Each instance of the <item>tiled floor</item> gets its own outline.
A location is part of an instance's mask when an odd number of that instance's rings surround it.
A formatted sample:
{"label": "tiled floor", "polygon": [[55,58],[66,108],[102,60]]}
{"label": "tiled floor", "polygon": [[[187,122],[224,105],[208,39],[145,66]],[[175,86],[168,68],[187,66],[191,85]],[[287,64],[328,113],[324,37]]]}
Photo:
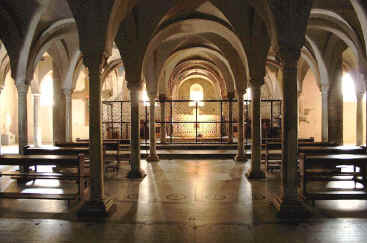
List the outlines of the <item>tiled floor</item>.
{"label": "tiled floor", "polygon": [[[317,202],[312,217],[306,220],[281,220],[276,217],[276,212],[269,202],[270,192],[279,192],[279,174],[269,175],[268,179],[249,181],[244,175],[250,163],[237,163],[231,160],[162,160],[158,163],[142,163],[147,175],[143,180],[128,180],[125,176],[128,170],[128,164],[123,164],[118,174],[107,172],[105,186],[106,196],[114,199],[116,210],[109,218],[96,220],[80,220],[75,215],[78,205],[68,208],[66,202],[46,200],[0,200],[0,242],[133,242],[283,242],[367,242],[367,201],[329,201]],[[27,186],[33,190],[69,190],[75,185],[43,180]],[[23,189],[16,186],[15,182],[5,178],[0,178],[1,190]],[[9,170],[11,167],[2,167],[1,170]]]}

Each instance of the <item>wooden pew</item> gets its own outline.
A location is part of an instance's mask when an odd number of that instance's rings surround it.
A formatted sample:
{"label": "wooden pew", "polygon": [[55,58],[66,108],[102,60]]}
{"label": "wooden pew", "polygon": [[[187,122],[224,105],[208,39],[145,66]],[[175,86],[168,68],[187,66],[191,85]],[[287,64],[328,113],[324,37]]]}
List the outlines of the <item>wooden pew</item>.
{"label": "wooden pew", "polygon": [[[318,154],[314,155],[306,154],[300,154],[300,173],[301,177],[300,190],[300,196],[306,200],[312,200],[313,206],[315,200],[337,200],[360,199],[367,199],[366,184],[366,176],[367,154],[340,154],[324,155]],[[351,190],[346,190],[345,188],[341,188],[330,191],[329,190],[308,192],[307,187],[308,182],[313,181],[348,181],[352,180],[360,182],[364,185],[363,191],[355,188]],[[345,173],[341,173],[337,166],[341,166],[343,165],[351,165],[355,168],[353,172]],[[357,172],[356,167],[360,168],[360,172]],[[346,175],[352,178],[345,178]]]}
{"label": "wooden pew", "polygon": [[78,193],[64,194],[36,193],[8,192],[0,192],[0,198],[23,199],[39,199],[62,200],[67,200],[69,206],[71,200],[75,200],[77,199],[82,200],[86,199],[88,187],[87,184],[88,175],[86,169],[84,155],[80,154],[81,155],[4,155],[0,156],[0,165],[4,165],[17,166],[25,168],[29,168],[30,166],[45,165],[55,165],[64,168],[77,168],[77,173],[70,174],[35,172],[31,172],[28,170],[20,171],[4,172],[0,173],[0,176],[11,176],[21,182],[38,179],[47,179],[70,180],[76,181],[78,185]]}
{"label": "wooden pew", "polygon": [[[315,154],[361,154],[365,153],[365,149],[360,146],[317,146],[315,145],[309,146],[309,144],[300,143],[298,149],[298,153]],[[265,145],[265,167],[266,171],[272,171],[275,169],[280,169],[282,156],[281,144],[277,143],[270,143]],[[328,145],[327,144],[322,145]]]}
{"label": "wooden pew", "polygon": [[[272,143],[281,143],[281,138],[262,138],[262,142],[263,144]],[[314,142],[314,137],[309,137],[311,138],[298,138],[298,142],[301,143],[314,143],[315,141]]]}
{"label": "wooden pew", "polygon": [[[104,139],[103,142],[116,142],[120,144],[130,144],[130,140],[128,139]],[[89,143],[89,139],[84,139],[78,138],[77,137],[76,142],[84,142]]]}
{"label": "wooden pew", "polygon": [[[46,147],[34,147],[27,145],[24,148],[24,154],[27,155],[75,155],[82,154],[86,157],[89,157],[89,153],[90,153],[89,147],[76,146],[72,147],[58,147],[54,146]],[[117,171],[119,167],[120,166],[116,165],[105,163],[105,168],[111,168],[115,171]],[[106,153],[105,148],[103,151],[103,156],[105,157]],[[89,159],[87,159],[87,166],[89,166]],[[59,166],[57,166],[57,169],[59,169]],[[37,169],[37,167],[34,168]]]}
{"label": "wooden pew", "polygon": [[[115,158],[117,162],[118,166],[120,163],[120,145],[118,141],[104,141],[103,144],[105,153],[103,154],[107,155],[107,151],[112,150],[112,151],[116,151]],[[55,143],[55,146],[60,147],[70,148],[71,147],[82,147],[89,148],[89,142],[66,142],[64,143]],[[105,157],[107,157],[106,155]]]}

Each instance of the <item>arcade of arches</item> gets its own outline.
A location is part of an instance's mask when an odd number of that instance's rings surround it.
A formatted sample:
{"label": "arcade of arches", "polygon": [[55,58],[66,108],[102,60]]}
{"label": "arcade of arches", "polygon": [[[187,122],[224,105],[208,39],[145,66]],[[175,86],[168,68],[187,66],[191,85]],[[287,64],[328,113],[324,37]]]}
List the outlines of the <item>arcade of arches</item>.
{"label": "arcade of arches", "polygon": [[[94,0],[86,1],[62,0],[6,0],[0,2],[0,118],[1,153],[6,153],[7,149],[17,147],[17,153],[23,154],[25,145],[30,144],[39,147],[74,141],[78,138],[89,139],[91,184],[90,197],[81,207],[80,212],[107,214],[113,202],[105,193],[103,139],[121,139],[130,144],[130,167],[126,177],[143,180],[147,173],[142,165],[146,161],[161,164],[159,145],[166,144],[179,146],[180,143],[198,143],[204,146],[213,143],[235,145],[236,155],[232,162],[236,165],[243,163],[248,164],[246,181],[267,178],[261,163],[261,144],[264,138],[282,138],[282,164],[277,185],[279,192],[274,201],[278,214],[287,218],[305,214],[306,208],[297,193],[297,138],[313,138],[317,142],[328,142],[340,145],[366,145],[367,21],[367,2],[362,0],[259,0],[225,1],[217,0],[169,1],[165,0],[147,1]],[[148,157],[142,161],[142,144],[149,146]]]}

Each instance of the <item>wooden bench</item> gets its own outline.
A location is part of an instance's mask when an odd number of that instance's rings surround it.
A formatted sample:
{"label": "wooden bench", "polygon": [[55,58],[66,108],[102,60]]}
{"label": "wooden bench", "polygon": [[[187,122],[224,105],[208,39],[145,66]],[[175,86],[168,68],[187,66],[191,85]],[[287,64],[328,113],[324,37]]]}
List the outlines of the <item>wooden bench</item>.
{"label": "wooden bench", "polygon": [[[114,156],[116,160],[118,165],[120,164],[120,143],[117,141],[105,141],[103,142],[104,150],[104,154],[106,155],[108,154],[107,151],[111,151],[111,150],[116,152],[115,156]],[[55,146],[60,147],[70,148],[71,147],[80,147],[89,148],[89,142],[66,142],[64,143],[55,143]]]}
{"label": "wooden bench", "polygon": [[[86,157],[89,157],[89,153],[90,153],[89,147],[79,146],[80,145],[71,147],[73,146],[60,147],[56,146],[44,147],[34,147],[27,145],[24,148],[24,154],[27,155],[75,155],[82,154]],[[111,163],[106,163],[105,166],[106,169],[111,168],[114,170],[118,170],[119,166]],[[106,151],[104,147],[103,152],[103,156],[106,157]],[[87,158],[86,162],[87,160],[86,166],[89,167],[89,161]],[[36,166],[35,169],[37,170]],[[59,166],[56,167],[59,168]]]}
{"label": "wooden bench", "polygon": [[[312,200],[313,206],[315,200],[338,200],[361,199],[367,199],[366,184],[366,176],[367,154],[340,154],[324,155],[316,154],[318,155],[300,154],[300,163],[299,163],[301,179],[300,186],[300,196],[306,200]],[[354,188],[350,189],[340,188],[336,188],[332,190],[326,189],[323,191],[317,191],[309,192],[307,189],[307,184],[311,181],[325,182],[330,181],[350,181],[361,182],[364,186],[363,190]],[[352,165],[354,169],[353,172],[341,172],[336,166]],[[359,172],[355,169],[358,167],[360,168]]]}
{"label": "wooden bench", "polygon": [[[262,142],[263,144],[272,143],[281,143],[281,138],[262,138]],[[309,137],[311,138],[298,138],[298,142],[301,143],[314,143],[315,141],[314,142],[314,137]]]}
{"label": "wooden bench", "polygon": [[[130,140],[128,139],[103,139],[104,144],[106,142],[116,142],[120,144],[130,144]],[[84,142],[89,143],[89,139],[86,139],[76,138],[76,142]]]}
{"label": "wooden bench", "polygon": [[67,200],[69,205],[71,200],[83,200],[87,197],[88,189],[87,183],[88,177],[85,165],[85,161],[84,157],[81,153],[80,155],[4,155],[0,156],[0,165],[20,166],[18,167],[28,168],[32,166],[43,165],[56,165],[65,168],[77,168],[77,173],[69,174],[37,172],[32,172],[27,169],[21,172],[17,171],[5,172],[0,173],[0,176],[10,176],[14,178],[19,182],[25,182],[31,180],[44,179],[72,180],[77,182],[78,186],[78,192],[76,193],[63,194],[37,193],[7,192],[0,192],[0,198],[21,199],[42,199],[63,200]]}
{"label": "wooden bench", "polygon": [[[328,144],[326,143],[320,146],[313,145],[309,147],[309,144],[300,143],[298,149],[298,153],[315,154],[364,154],[366,149],[360,146],[323,146]],[[265,153],[264,158],[266,171],[270,171],[271,172],[275,169],[280,169],[282,157],[281,144],[277,143],[270,143],[265,145]]]}

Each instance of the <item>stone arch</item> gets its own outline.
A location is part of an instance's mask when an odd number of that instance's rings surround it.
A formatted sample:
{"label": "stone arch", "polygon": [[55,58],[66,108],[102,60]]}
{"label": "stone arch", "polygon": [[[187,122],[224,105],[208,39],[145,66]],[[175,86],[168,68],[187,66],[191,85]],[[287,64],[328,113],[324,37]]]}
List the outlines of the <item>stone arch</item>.
{"label": "stone arch", "polygon": [[[4,57],[3,55],[0,61],[0,88],[4,86],[6,77],[7,75],[11,70],[10,59],[5,50],[4,53]],[[0,50],[1,52],[4,50]]]}
{"label": "stone arch", "polygon": [[75,86],[74,81],[74,73],[76,72],[78,63],[82,59],[80,50],[78,50],[74,52],[74,53],[71,57],[67,71],[65,77],[63,87],[65,89],[73,90]]}
{"label": "stone arch", "polygon": [[[5,9],[1,8],[0,9],[0,38],[5,47],[10,58],[9,59],[10,65],[12,70],[15,71],[18,62],[17,57],[18,59],[17,52],[18,48],[20,48],[22,42],[21,37],[21,33],[12,17],[9,14]],[[15,76],[15,72],[12,73],[13,79]]]}
{"label": "stone arch", "polygon": [[329,32],[334,34],[335,35],[340,39],[349,47],[353,50],[353,52],[358,59],[359,61],[361,57],[360,53],[364,52],[363,51],[359,42],[360,41],[356,39],[351,36],[350,36],[341,29],[336,26],[332,23],[323,23],[319,21],[317,22],[310,19],[308,26],[309,29],[316,29]]}
{"label": "stone arch", "polygon": [[326,66],[325,61],[322,54],[320,50],[314,41],[307,35],[306,36],[306,41],[310,46],[317,62],[318,69],[318,73],[315,72],[315,70],[313,70],[315,77],[319,78],[318,79],[318,86],[321,87],[323,85],[329,86],[329,74]]}
{"label": "stone arch", "polygon": [[[176,65],[168,80],[169,84],[168,85],[169,89],[168,90],[168,96],[171,97],[173,92],[173,89],[177,83],[181,80],[186,79],[191,76],[196,75],[202,76],[214,83],[215,86],[220,88],[220,93],[221,97],[227,97],[229,92],[233,92],[233,89],[229,91],[226,87],[226,84],[219,70],[214,66],[216,65],[207,60],[201,60],[196,59],[192,60],[185,60],[180,63]],[[162,93],[162,91],[159,92]]]}
{"label": "stone arch", "polygon": [[360,27],[361,27],[364,39],[365,54],[367,57],[367,14],[365,9],[363,8],[361,0],[350,0],[351,4],[353,7],[356,13],[358,19],[360,23]]}
{"label": "stone arch", "polygon": [[[161,70],[161,67],[156,67],[154,60],[154,53],[164,41],[170,41],[193,36],[199,36],[204,38],[215,44],[219,48],[221,53],[229,62],[232,70],[239,79],[235,85],[237,89],[243,89],[246,85],[246,81],[248,77],[249,73],[246,54],[238,37],[230,30],[224,26],[212,21],[196,19],[196,20],[189,19],[178,23],[171,24],[159,32],[153,39],[149,45],[148,50],[145,56],[143,69],[145,77],[153,77],[154,81],[156,78],[154,67],[158,70]],[[206,26],[204,29],[198,26]],[[211,30],[215,30],[215,32],[211,32]],[[152,65],[148,65],[149,62]]]}
{"label": "stone arch", "polygon": [[117,68],[121,67],[122,65],[123,67],[123,63],[122,59],[116,59],[118,60],[114,60],[108,63],[103,72],[101,76],[102,83],[103,82],[104,82],[108,75]]}
{"label": "stone arch", "polygon": [[[321,91],[322,82],[320,80],[320,73],[318,65],[318,63],[311,54],[309,50],[307,48],[303,47],[302,49],[301,56],[304,61],[305,59],[305,61],[311,70],[314,75],[315,76],[317,85]],[[298,85],[299,91],[302,91],[303,83],[303,77],[302,79],[298,79]],[[327,84],[328,86],[328,83]]]}
{"label": "stone arch", "polygon": [[[34,71],[39,61],[43,55],[51,46],[51,45],[60,40],[63,40],[68,33],[77,33],[76,24],[74,19],[62,19],[52,24],[44,31],[42,33],[38,39],[33,46],[32,51],[29,58],[29,63],[27,69],[27,80],[32,80]],[[65,46],[65,51],[68,52],[67,48]],[[76,38],[78,37],[76,34]],[[69,58],[69,52],[68,55]]]}
{"label": "stone arch", "polygon": [[[185,61],[191,60],[204,61],[214,69],[222,76],[228,91],[234,91],[234,75],[226,59],[213,50],[208,49],[200,47],[190,48],[181,50],[176,52],[166,59],[166,61],[163,65],[160,72],[159,77],[160,84],[168,84],[173,72],[174,72],[176,67],[181,63]],[[160,89],[165,86],[160,85]],[[198,48],[200,50],[194,50]],[[199,52],[201,54],[195,54]]]}

